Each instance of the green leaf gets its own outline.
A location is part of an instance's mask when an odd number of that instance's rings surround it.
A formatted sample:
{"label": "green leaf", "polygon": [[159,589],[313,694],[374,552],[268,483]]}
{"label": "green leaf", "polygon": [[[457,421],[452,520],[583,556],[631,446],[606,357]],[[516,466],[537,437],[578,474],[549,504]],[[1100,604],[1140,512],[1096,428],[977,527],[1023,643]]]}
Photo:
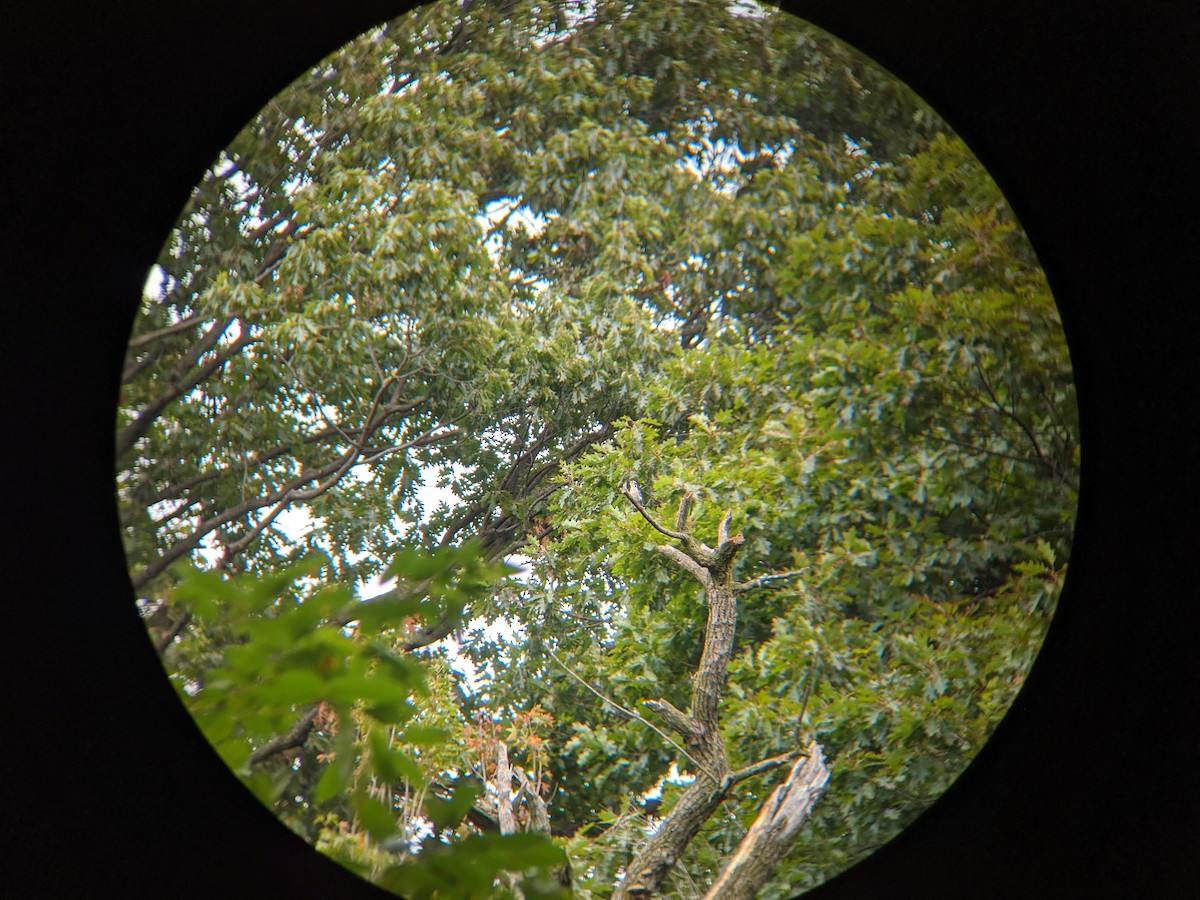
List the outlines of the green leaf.
{"label": "green leaf", "polygon": [[426,798],[425,808],[436,832],[455,827],[463,820],[476,799],[482,794],[482,788],[473,782],[459,781],[455,786],[450,798],[443,798],[431,795]]}
{"label": "green leaf", "polygon": [[370,836],[377,841],[384,840],[396,833],[397,829],[396,819],[394,813],[373,797],[363,796],[356,801],[356,813],[359,820]]}
{"label": "green leaf", "polygon": [[267,683],[259,687],[257,693],[262,701],[283,706],[306,705],[323,698],[325,690],[325,683],[311,671],[301,670],[289,670],[282,673]]}
{"label": "green leaf", "polygon": [[[520,871],[532,868],[551,869],[565,864],[564,852],[541,835],[525,833],[510,835],[474,835],[455,845],[435,845],[425,848],[410,864],[390,868],[380,880],[382,886],[403,896],[415,898],[481,898],[495,896],[493,884],[496,877],[505,871]],[[530,896],[545,897],[562,896],[561,887],[540,887]]]}
{"label": "green leaf", "polygon": [[450,737],[450,733],[444,729],[432,727],[415,725],[404,728],[403,737],[406,743],[414,744],[420,746],[432,746],[446,742]]}
{"label": "green leaf", "polygon": [[342,791],[346,784],[339,766],[331,764],[326,766],[317,783],[314,796],[316,803],[322,804],[330,800]]}

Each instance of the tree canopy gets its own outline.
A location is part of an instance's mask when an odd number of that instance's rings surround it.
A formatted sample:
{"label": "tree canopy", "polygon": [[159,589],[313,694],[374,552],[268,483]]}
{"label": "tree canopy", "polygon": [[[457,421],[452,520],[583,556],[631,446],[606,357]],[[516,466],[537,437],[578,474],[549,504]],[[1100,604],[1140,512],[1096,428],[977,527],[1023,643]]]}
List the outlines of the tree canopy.
{"label": "tree canopy", "polygon": [[[373,31],[324,60],[261,111],[205,174],[165,245],[131,335],[117,426],[118,488],[132,582],[169,675],[223,757],[293,830],[359,873],[409,896],[490,896],[498,872],[559,866],[559,880],[504,876],[503,889],[552,896],[566,876],[577,896],[700,896],[720,874],[789,766],[819,747],[829,779],[761,896],[785,897],[822,882],[886,842],[935,800],[974,757],[1017,694],[1048,626],[1069,560],[1080,447],[1069,359],[1052,297],[1029,241],[992,180],[950,127],[899,82],[835,39],[789,15],[741,2],[434,3]],[[655,841],[679,844],[655,870]],[[390,576],[389,589],[364,601],[365,586]],[[551,834],[557,851],[518,832]]]}

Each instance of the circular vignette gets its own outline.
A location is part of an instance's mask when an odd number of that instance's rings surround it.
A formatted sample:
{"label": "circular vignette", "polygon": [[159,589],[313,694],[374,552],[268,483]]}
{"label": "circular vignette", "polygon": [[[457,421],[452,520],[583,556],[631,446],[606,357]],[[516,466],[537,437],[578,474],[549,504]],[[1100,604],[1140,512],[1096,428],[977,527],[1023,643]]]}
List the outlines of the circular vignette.
{"label": "circular vignette", "polygon": [[[736,5],[652,3],[635,7],[428,6],[346,45],[266,106],[205,174],[153,270],[130,343],[117,437],[124,541],[141,610],[179,695],[225,760],[284,822],[338,862],[396,891],[429,889],[440,875],[429,861],[449,853],[464,878],[515,886],[542,844],[490,839],[493,833],[548,834],[570,866],[548,851],[543,876],[585,893],[624,884],[707,885],[734,859],[771,857],[744,837],[777,783],[819,755],[828,766],[764,896],[785,896],[817,885],[885,843],[942,793],[978,751],[1019,690],[1052,615],[1069,553],[1077,487],[1078,433],[1070,365],[1052,297],[1030,245],[997,188],[959,138],[903,85],[824,33],[788,16]],[[679,859],[670,873],[653,864],[660,846]],[[507,769],[516,798],[494,790]]]}

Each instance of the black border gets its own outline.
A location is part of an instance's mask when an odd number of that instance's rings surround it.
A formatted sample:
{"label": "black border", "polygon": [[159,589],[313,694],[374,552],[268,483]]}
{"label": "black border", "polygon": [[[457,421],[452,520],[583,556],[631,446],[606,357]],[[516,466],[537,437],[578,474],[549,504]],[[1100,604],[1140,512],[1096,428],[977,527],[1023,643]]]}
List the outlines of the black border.
{"label": "black border", "polygon": [[[1200,897],[1200,793],[1195,756],[1197,556],[1196,376],[1197,150],[1200,20],[1188,4],[1159,0],[1130,4],[1034,0],[966,3],[961,0],[811,0],[788,7],[849,41],[915,87],[964,136],[1001,184],[1035,241],[1063,311],[1080,391],[1085,465],[1075,559],[1057,622],[1017,704],[979,759],[928,815],[868,861],[808,896],[818,898]],[[318,57],[408,5],[384,0],[218,0],[184,5],[140,0],[99,5],[47,0],[37,4],[7,3],[0,16],[0,88],[4,93],[0,175],[0,295],[4,302],[3,405],[5,473],[4,663],[6,768],[2,778],[6,894],[43,897],[383,896],[295,841],[230,779],[167,688],[129,600],[111,495],[112,411],[122,350],[146,268],[202,170],[259,106]]]}

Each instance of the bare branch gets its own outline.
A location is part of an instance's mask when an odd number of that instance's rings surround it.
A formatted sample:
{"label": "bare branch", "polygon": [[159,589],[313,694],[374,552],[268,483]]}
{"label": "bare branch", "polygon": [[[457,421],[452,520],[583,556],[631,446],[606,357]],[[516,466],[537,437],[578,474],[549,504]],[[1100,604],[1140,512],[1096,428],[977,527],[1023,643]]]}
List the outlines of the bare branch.
{"label": "bare branch", "polygon": [[502,740],[498,740],[496,748],[496,772],[495,785],[500,831],[502,835],[509,835],[517,833],[517,829],[511,794],[512,772],[509,761],[506,743]]}
{"label": "bare branch", "polygon": [[691,536],[684,532],[674,531],[666,528],[657,522],[650,514],[642,502],[627,485],[623,485],[618,491],[627,498],[635,508],[651,526],[664,535],[671,538],[685,543]]}
{"label": "bare branch", "polygon": [[729,528],[732,522],[733,515],[732,510],[727,510],[718,526],[718,548],[725,544],[730,540],[729,533]]}
{"label": "bare branch", "polygon": [[797,577],[803,574],[803,570],[792,570],[787,572],[764,575],[745,582],[738,583],[733,586],[734,593],[742,593],[768,586],[776,582]]}
{"label": "bare branch", "polygon": [[701,565],[681,550],[675,547],[667,545],[656,545],[656,549],[661,553],[666,556],[694,577],[706,590],[710,590],[712,586],[712,577],[706,568]]}
{"label": "bare branch", "polygon": [[734,772],[730,776],[731,786],[756,776],[775,769],[806,755],[794,751],[761,760]]}
{"label": "bare branch", "polygon": [[695,495],[690,491],[686,491],[680,501],[675,524],[676,530],[682,533],[689,533],[689,520],[695,504]]}
{"label": "bare branch", "polygon": [[291,505],[294,499],[290,496],[279,501],[269,513],[253,528],[243,536],[225,547],[222,554],[221,565],[226,567],[282,513]]}
{"label": "bare branch", "polygon": [[660,699],[643,701],[643,705],[662,716],[670,728],[678,733],[686,740],[695,738],[701,733],[701,729],[696,721],[689,715],[681,711],[668,701],[661,698]]}
{"label": "bare branch", "polygon": [[128,346],[131,351],[156,342],[164,338],[189,329],[204,320],[204,316],[198,313],[187,317],[174,324],[130,339]]}
{"label": "bare branch", "polygon": [[441,617],[433,627],[413,634],[399,644],[398,648],[404,652],[410,652],[430,645],[450,635],[454,627],[454,619],[448,615]]}
{"label": "bare branch", "polygon": [[786,780],[775,789],[724,870],[705,896],[705,900],[752,900],[770,879],[775,869],[791,847],[797,832],[811,814],[813,806],[823,792],[829,776],[821,747],[814,742],[808,745],[805,755],[797,759]]}
{"label": "bare branch", "polygon": [[707,566],[715,579],[726,573],[734,557],[745,540],[743,533],[739,533],[724,540],[719,544],[712,560]]}
{"label": "bare branch", "polygon": [[539,833],[550,835],[552,831],[547,804],[538,793],[535,785],[526,773],[519,767],[513,767],[513,772],[517,777],[520,784],[523,796],[530,811],[530,830]]}
{"label": "bare branch", "polygon": [[387,455],[401,451],[429,445],[464,434],[462,430],[457,428],[450,428],[442,432],[430,431],[423,435],[404,442],[380,448],[366,448],[360,461],[363,464],[370,464]]}
{"label": "bare branch", "polygon": [[656,833],[635,853],[613,895],[614,900],[628,900],[652,896],[702,827],[725,800],[732,785],[731,767],[719,724],[719,708],[727,677],[737,623],[737,605],[731,577],[732,562],[744,542],[743,535],[728,536],[732,515],[726,514],[719,529],[722,540],[714,552],[684,531],[685,551],[663,545],[656,548],[702,582],[707,594],[708,614],[701,657],[693,674],[690,710],[686,716],[664,702],[653,705],[678,728],[686,723],[694,724],[689,747],[706,762],[705,779],[698,779],[684,793]]}

